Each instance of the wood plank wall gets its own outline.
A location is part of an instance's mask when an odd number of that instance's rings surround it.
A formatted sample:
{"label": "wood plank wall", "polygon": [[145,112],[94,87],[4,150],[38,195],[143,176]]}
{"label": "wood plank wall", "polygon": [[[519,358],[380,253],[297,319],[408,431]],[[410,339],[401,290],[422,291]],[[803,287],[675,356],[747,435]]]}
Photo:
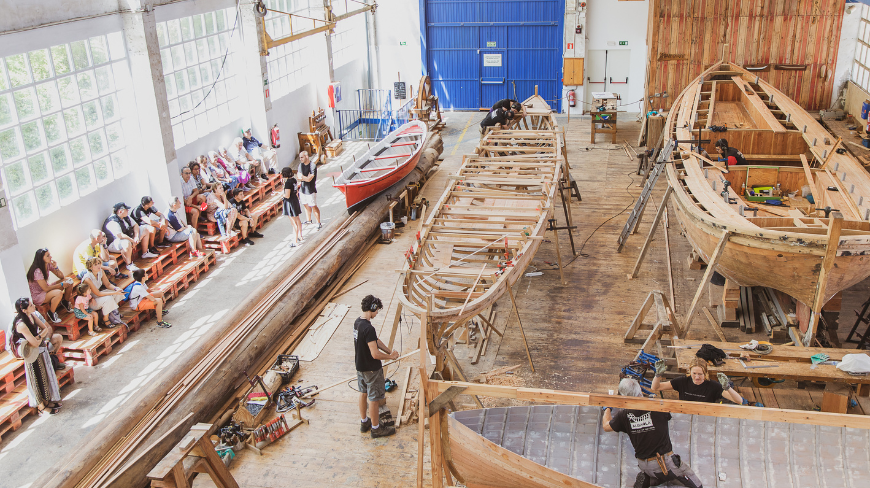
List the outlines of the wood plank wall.
{"label": "wood plank wall", "polygon": [[[649,5],[647,88],[647,102],[654,93],[668,92],[668,97],[654,98],[650,109],[668,110],[674,99],[691,80],[720,59],[743,66],[771,65],[770,70],[757,74],[808,110],[829,108],[834,82],[833,78],[844,11],[845,0],[650,0]],[[774,70],[772,64],[807,64],[807,71]]]}

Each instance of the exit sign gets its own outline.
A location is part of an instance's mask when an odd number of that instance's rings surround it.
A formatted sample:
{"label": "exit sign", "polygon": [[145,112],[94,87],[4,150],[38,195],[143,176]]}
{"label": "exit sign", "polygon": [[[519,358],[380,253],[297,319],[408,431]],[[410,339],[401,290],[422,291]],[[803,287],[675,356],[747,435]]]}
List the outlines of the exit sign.
{"label": "exit sign", "polygon": [[405,46],[406,44],[406,42],[405,41],[401,41],[400,44],[400,46]]}
{"label": "exit sign", "polygon": [[627,45],[627,41],[619,41],[619,45],[621,46],[625,46]]}

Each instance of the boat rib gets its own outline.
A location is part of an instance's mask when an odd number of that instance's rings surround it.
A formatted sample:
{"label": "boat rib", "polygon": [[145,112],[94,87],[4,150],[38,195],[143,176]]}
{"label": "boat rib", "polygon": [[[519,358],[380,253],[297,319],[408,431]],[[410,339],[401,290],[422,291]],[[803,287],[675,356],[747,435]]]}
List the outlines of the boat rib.
{"label": "boat rib", "polygon": [[562,135],[549,107],[543,99],[535,95],[525,101],[523,117],[513,122],[509,129],[492,131],[482,138],[476,154],[465,156],[458,172],[450,177],[450,182],[429,216],[415,246],[409,253],[401,300],[405,307],[417,315],[424,313],[431,296],[430,319],[435,322],[456,322],[477,314],[493,303],[516,281],[539,247],[553,211],[553,201],[562,173]]}

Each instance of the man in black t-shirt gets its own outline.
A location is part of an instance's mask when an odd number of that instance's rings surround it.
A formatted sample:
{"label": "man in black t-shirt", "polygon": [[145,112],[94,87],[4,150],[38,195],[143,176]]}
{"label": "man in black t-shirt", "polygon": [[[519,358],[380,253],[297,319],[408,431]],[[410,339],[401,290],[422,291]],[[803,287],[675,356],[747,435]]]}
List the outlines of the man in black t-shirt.
{"label": "man in black t-shirt", "polygon": [[383,437],[392,435],[396,432],[394,424],[388,410],[383,414],[379,414],[379,407],[386,403],[385,394],[385,379],[381,360],[398,359],[399,355],[398,351],[392,350],[377,338],[377,334],[370,321],[374,318],[383,307],[381,300],[371,295],[367,295],[362,301],[362,316],[355,321],[353,330],[355,351],[355,360],[359,392],[359,408],[361,420],[360,431],[364,433],[371,430],[371,438]]}
{"label": "man in black t-shirt", "polygon": [[306,220],[303,224],[312,224],[312,214],[317,219],[318,230],[322,228],[319,208],[316,200],[317,190],[316,186],[317,170],[316,163],[311,162],[307,151],[302,151],[299,155],[300,162],[298,174],[298,179],[300,182],[300,202],[303,206],[306,216]]}
{"label": "man in black t-shirt", "polygon": [[512,110],[499,107],[490,111],[480,123],[480,133],[482,138],[485,135],[488,128],[493,127],[500,127],[508,122],[514,115]]}
{"label": "man in black t-shirt", "polygon": [[[634,449],[640,470],[633,488],[644,488],[675,480],[689,488],[702,488],[701,482],[689,466],[677,455],[673,453],[669,432],[668,422],[671,418],[670,413],[641,410],[624,410],[605,407],[602,418],[602,428],[607,432],[623,432],[627,434]],[[644,397],[638,381],[631,378],[623,378],[619,385],[619,394],[628,397]]]}

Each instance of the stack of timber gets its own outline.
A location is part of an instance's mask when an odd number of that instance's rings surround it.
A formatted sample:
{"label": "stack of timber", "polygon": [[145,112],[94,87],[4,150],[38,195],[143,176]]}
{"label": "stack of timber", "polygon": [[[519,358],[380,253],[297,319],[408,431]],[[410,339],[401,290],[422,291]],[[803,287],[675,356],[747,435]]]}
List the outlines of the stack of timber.
{"label": "stack of timber", "polygon": [[[716,63],[690,84],[679,96],[667,119],[667,138],[679,141],[672,164],[666,164],[669,185],[673,188],[677,218],[696,252],[721,274],[741,287],[760,286],[776,289],[794,298],[813,312],[799,326],[788,329],[793,341],[811,345],[822,306],[840,291],[870,277],[870,221],[870,177],[853,155],[837,153],[839,144],[810,114],[769,84],[736,65]],[[714,142],[721,137],[727,138],[729,145],[742,151],[748,163],[728,166],[691,151],[692,144],[700,137],[702,148],[715,156]],[[815,208],[799,196],[808,189],[815,199]],[[710,125],[728,126],[727,133],[711,132]],[[782,205],[769,205],[769,200],[781,200]]]}
{"label": "stack of timber", "polygon": [[[296,254],[261,283],[248,298],[216,324],[211,334],[179,358],[173,367],[129,401],[81,444],[40,477],[33,485],[43,487],[124,487],[144,485],[148,473],[184,435],[191,425],[216,416],[245,381],[244,370],[252,371],[267,357],[274,360],[275,343],[282,344],[299,324],[296,320],[313,301],[317,294],[357,253],[367,243],[387,214],[390,202],[381,197],[355,215],[331,223],[307,243],[308,252]],[[444,146],[439,135],[434,135],[426,142],[418,167],[391,189],[393,193],[423,178],[436,162]],[[310,297],[306,302],[299,297]]]}
{"label": "stack of timber", "polygon": [[462,165],[433,209],[409,257],[410,269],[405,272],[401,304],[417,316],[424,314],[431,296],[430,320],[443,324],[450,322],[459,323],[482,312],[500,298],[507,288],[517,280],[540,246],[547,224],[553,213],[553,203],[562,175],[562,157],[561,134],[546,102],[535,94],[523,103],[527,110],[522,125],[531,130],[493,130],[480,141],[477,156],[465,156]]}

